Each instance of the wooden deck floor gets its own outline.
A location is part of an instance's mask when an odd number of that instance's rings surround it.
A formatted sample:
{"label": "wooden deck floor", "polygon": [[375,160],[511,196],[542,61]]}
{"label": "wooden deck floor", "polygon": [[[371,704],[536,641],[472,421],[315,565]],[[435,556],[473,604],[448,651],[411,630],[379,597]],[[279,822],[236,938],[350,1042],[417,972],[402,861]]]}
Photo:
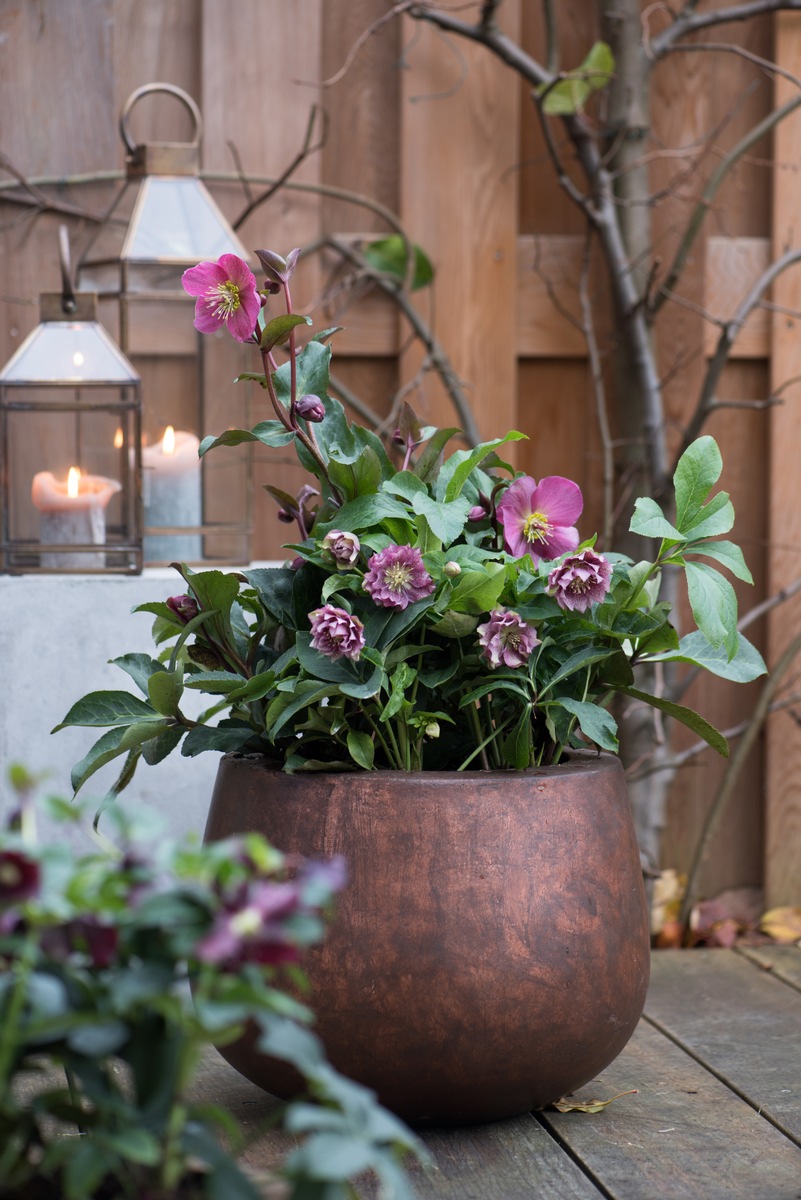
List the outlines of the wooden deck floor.
{"label": "wooden deck floor", "polygon": [[[414,1176],[420,1200],[677,1200],[801,1200],[801,948],[772,946],[757,949],[655,952],[646,1012],[629,1046],[599,1078],[576,1095],[576,1099],[606,1098],[636,1088],[598,1114],[544,1112],[481,1127],[427,1132],[422,1136],[434,1159],[434,1168]],[[206,1064],[200,1086],[255,1132],[274,1102],[242,1079],[220,1059]],[[290,1144],[284,1135],[275,1132],[255,1138],[244,1158],[254,1168],[272,1168]]]}

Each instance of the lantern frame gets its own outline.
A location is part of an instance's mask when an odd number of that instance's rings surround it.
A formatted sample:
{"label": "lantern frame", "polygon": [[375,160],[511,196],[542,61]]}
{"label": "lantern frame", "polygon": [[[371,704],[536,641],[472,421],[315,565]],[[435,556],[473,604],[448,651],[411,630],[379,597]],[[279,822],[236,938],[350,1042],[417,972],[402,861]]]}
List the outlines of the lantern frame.
{"label": "lantern frame", "polygon": [[[60,293],[43,293],[40,298],[40,320],[0,371],[0,572],[11,574],[40,573],[140,574],[143,564],[143,533],[141,485],[141,377],[97,319],[97,296],[65,289]],[[16,476],[21,468],[14,453],[14,429],[28,415],[72,416],[72,465],[85,472],[86,463],[102,454],[122,478],[87,474],[79,487],[84,499],[77,503],[90,515],[83,519],[69,515],[70,502],[64,500],[61,527],[40,508],[40,538],[18,533],[15,518],[18,508],[26,516],[23,497],[31,486],[31,499],[27,514],[30,528],[35,488],[26,478],[24,488]],[[93,448],[85,432],[89,422],[105,414],[116,416],[120,442]],[[88,495],[96,480],[101,479],[119,493],[114,521],[107,526],[103,506],[100,495]],[[49,486],[63,488],[48,471],[41,474],[50,476]],[[38,438],[29,438],[25,444],[38,445]]]}

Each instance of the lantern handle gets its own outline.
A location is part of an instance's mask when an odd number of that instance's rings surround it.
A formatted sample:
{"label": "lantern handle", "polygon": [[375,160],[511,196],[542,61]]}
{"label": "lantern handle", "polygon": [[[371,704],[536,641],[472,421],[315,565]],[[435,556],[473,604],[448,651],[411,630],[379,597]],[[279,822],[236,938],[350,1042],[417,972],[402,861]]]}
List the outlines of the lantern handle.
{"label": "lantern handle", "polygon": [[65,314],[74,312],[77,306],[70,254],[69,231],[66,224],[61,224],[58,231],[59,241],[59,259],[62,283],[61,294],[62,309]]}
{"label": "lantern handle", "polygon": [[131,136],[128,124],[128,119],[134,106],[143,96],[153,93],[165,93],[175,96],[188,110],[194,122],[193,139],[187,144],[193,146],[199,146],[202,129],[202,118],[199,107],[190,95],[178,86],[164,82],[158,82],[140,86],[129,96],[120,115],[119,128],[122,139],[131,156],[135,154],[137,147]]}

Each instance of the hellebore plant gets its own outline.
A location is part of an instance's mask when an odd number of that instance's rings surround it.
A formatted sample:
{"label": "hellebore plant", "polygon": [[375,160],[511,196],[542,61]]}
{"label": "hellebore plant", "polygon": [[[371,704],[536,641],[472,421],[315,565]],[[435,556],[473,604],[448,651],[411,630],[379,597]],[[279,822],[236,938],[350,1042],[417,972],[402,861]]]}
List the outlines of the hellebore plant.
{"label": "hellebore plant", "polygon": [[[115,660],[143,692],[141,700],[126,691],[95,692],[74,705],[63,725],[111,726],[73,771],[76,790],[109,759],[126,755],[121,781],[128,780],[139,756],[154,764],[179,745],[187,757],[205,750],[263,752],[291,771],[520,769],[557,763],[568,748],[619,749],[611,703],[617,694],[646,702],[685,724],[725,755],[726,740],[697,713],[637,687],[637,667],[646,662],[686,662],[739,682],[764,672],[760,654],[738,633],[736,593],[720,567],[749,583],[751,578],[739,547],[724,538],[735,517],[727,493],[710,494],[722,471],[721,456],[712,437],[701,437],[683,454],[675,475],[675,517],[668,517],[651,498],[638,499],[630,527],[657,553],[640,561],[597,549],[577,531],[583,503],[578,485],[557,475],[534,481],[503,462],[503,446],[524,436],[516,431],[473,448],[445,451],[460,430],[422,427],[407,406],[389,448],[372,432],[349,422],[340,403],[328,394],[331,329],[299,345],[298,335],[312,320],[293,311],[289,284],[297,257],[259,251],[265,282],[259,291],[245,264],[230,255],[187,271],[184,285],[197,299],[195,326],[203,332],[223,326],[258,349],[264,372],[245,375],[266,390],[274,415],[251,430],[230,430],[201,442],[200,454],[252,440],[274,448],[291,444],[313,479],[296,497],[269,485],[281,520],[298,526],[288,565],[229,573],[179,568],[182,594],[138,609],[153,614],[158,657],[130,653]],[[695,628],[680,638],[659,595],[660,574],[666,566],[684,572]],[[213,699],[203,716],[192,720],[180,707],[185,690],[207,692]],[[279,295],[285,311],[269,311]]]}
{"label": "hellebore plant", "polygon": [[[282,855],[255,833],[204,846],[189,841],[166,843],[152,814],[114,809],[110,848],[76,853],[64,836],[42,845],[33,836],[32,781],[16,767],[17,800],[8,828],[0,830],[0,1191],[8,1200],[258,1200],[266,1194],[235,1162],[245,1138],[233,1116],[198,1096],[194,1086],[203,1049],[239,1037],[247,1023],[261,1048],[293,1064],[306,1082],[306,1093],[284,1110],[284,1127],[305,1137],[279,1171],[287,1200],[347,1200],[357,1194],[348,1179],[370,1168],[396,1200],[413,1198],[400,1161],[417,1147],[416,1139],[363,1088],[333,1070],[309,1025],[312,1013],[297,999],[303,951],[323,937],[325,909],[345,881],[341,861],[318,863]],[[53,798],[49,816],[71,824],[80,818],[79,809]]]}

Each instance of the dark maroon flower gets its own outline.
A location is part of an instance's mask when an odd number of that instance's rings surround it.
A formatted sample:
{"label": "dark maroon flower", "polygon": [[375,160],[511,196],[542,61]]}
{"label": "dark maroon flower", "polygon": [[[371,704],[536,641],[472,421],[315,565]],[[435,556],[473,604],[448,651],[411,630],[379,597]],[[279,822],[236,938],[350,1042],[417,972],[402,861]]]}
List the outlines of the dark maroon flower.
{"label": "dark maroon flower", "polygon": [[363,586],[377,605],[402,610],[431,594],[436,587],[425,567],[419,549],[408,545],[391,545],[370,558],[367,572],[363,580]]}
{"label": "dark maroon flower", "polygon": [[40,882],[40,868],[38,862],[18,852],[4,849],[0,854],[0,905],[13,904],[30,899],[38,893]]}
{"label": "dark maroon flower", "polygon": [[586,549],[580,553],[568,556],[552,569],[548,577],[548,590],[556,599],[561,608],[582,612],[586,611],[592,603],[602,601],[609,590],[612,570],[609,561],[591,549]]}
{"label": "dark maroon flower", "polygon": [[539,641],[534,629],[529,625],[515,612],[498,609],[490,613],[488,622],[477,627],[483,657],[493,669],[501,665],[516,669],[524,664]]}
{"label": "dark maroon flower", "polygon": [[180,619],[185,624],[192,620],[199,612],[199,608],[195,598],[185,594],[168,598],[166,604]]}
{"label": "dark maroon flower", "polygon": [[299,960],[299,949],[285,920],[300,910],[301,905],[297,887],[291,883],[284,883],[259,881],[248,888],[235,905],[229,906],[217,915],[211,928],[196,946],[197,957],[204,962],[231,967],[247,962],[276,965]]}

